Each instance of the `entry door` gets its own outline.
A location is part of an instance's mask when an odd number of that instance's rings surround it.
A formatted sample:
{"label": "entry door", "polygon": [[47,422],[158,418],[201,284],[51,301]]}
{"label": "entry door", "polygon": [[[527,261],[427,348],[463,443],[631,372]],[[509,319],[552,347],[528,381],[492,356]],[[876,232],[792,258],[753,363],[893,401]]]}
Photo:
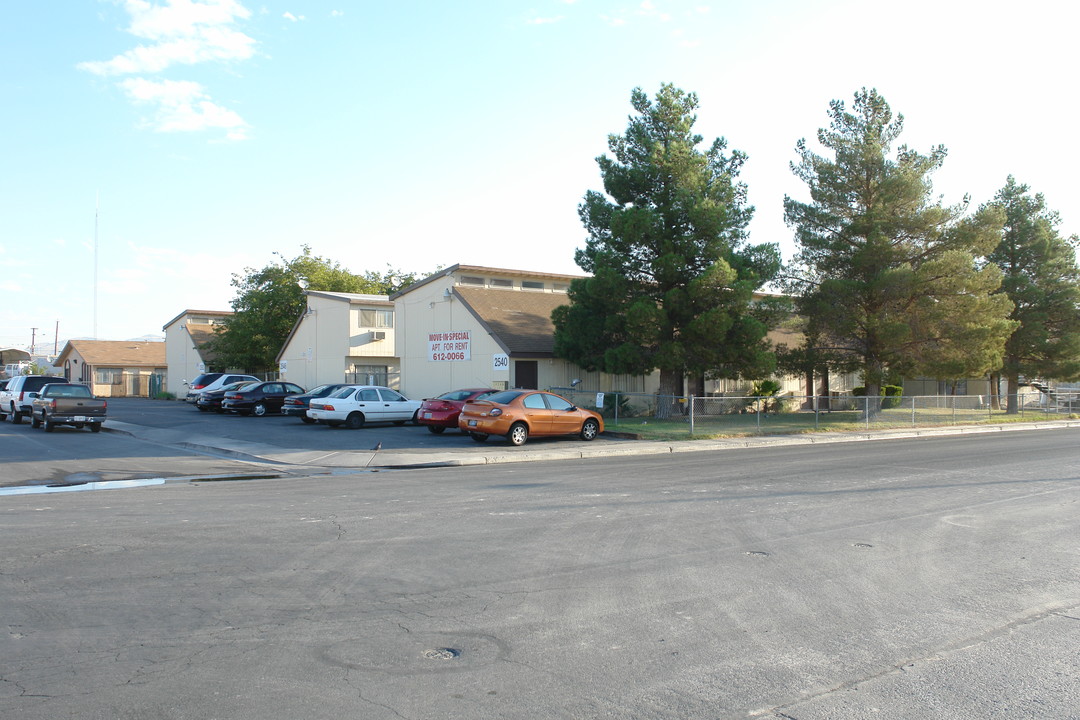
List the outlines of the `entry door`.
{"label": "entry door", "polygon": [[531,389],[538,389],[538,361],[532,360],[515,360],[514,388]]}

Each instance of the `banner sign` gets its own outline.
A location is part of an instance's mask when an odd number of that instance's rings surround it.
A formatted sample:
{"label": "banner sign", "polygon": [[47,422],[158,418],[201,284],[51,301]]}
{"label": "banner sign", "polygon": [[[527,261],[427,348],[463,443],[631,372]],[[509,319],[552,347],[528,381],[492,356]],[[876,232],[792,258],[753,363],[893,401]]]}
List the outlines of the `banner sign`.
{"label": "banner sign", "polygon": [[460,332],[428,333],[428,360],[434,362],[457,361],[471,360],[471,340],[469,331],[458,331]]}

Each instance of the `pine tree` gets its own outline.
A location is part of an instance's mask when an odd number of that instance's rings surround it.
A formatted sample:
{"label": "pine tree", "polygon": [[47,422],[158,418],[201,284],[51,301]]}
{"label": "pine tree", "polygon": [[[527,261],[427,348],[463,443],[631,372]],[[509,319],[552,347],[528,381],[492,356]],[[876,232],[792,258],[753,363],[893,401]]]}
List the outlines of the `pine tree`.
{"label": "pine tree", "polygon": [[888,373],[923,374],[944,379],[981,375],[1000,365],[1004,341],[1013,327],[1007,317],[1010,307],[1007,296],[991,294],[1000,286],[1001,272],[991,264],[980,268],[976,262],[994,247],[1003,220],[999,209],[987,208],[966,219],[967,202],[949,207],[932,197],[931,173],[941,167],[947,152],[940,144],[924,155],[902,144],[891,158],[892,147],[903,131],[903,116],[894,116],[883,96],[865,88],[856,94],[851,113],[840,100],[830,103],[830,128],[818,130],[817,141],[831,154],[827,157],[813,153],[803,139],[797,145],[800,162],[792,165],[793,172],[809,186],[811,202],[804,203],[785,196],[785,220],[795,231],[799,250],[789,274],[789,288],[801,297],[803,311],[814,313],[813,325],[820,334],[817,356],[829,355],[833,366],[851,365],[860,369],[868,397],[877,398],[883,381]]}
{"label": "pine tree", "polygon": [[1080,272],[1076,259],[1077,236],[1062,238],[1057,230],[1060,220],[1058,214],[1047,209],[1043,194],[1031,195],[1027,185],[1019,184],[1009,175],[1006,185],[998,192],[990,206],[999,208],[1005,213],[1005,222],[998,246],[987,258],[1003,271],[1004,279],[999,292],[1011,300],[1015,308],[1010,316],[1018,325],[1006,342],[1002,372],[1008,383],[1007,413],[1017,413],[1020,377],[1068,380],[1080,378]]}
{"label": "pine tree", "polygon": [[659,369],[661,395],[682,395],[684,377],[705,375],[760,377],[772,371],[776,361],[764,340],[767,330],[764,313],[752,310],[752,294],[779,271],[779,252],[775,245],[747,246],[745,229],[754,209],[746,204],[746,187],[736,179],[746,156],[735,150],[728,156],[724,139],[717,139],[704,151],[698,148],[704,139],[693,132],[698,96],[664,84],[652,102],[640,88],[631,93],[634,111],[624,135],[609,135],[610,155],[597,158],[606,192],[588,191],[578,212],[589,234],[585,248],[576,251],[576,263],[593,277],[574,281],[569,292],[571,303],[554,311],[555,353],[589,370],[642,375]]}

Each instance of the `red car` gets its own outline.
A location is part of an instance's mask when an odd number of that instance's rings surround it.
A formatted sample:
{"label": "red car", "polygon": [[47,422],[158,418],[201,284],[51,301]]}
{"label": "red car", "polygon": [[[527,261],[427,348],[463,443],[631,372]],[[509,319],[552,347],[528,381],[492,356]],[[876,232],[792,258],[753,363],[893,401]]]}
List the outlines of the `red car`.
{"label": "red car", "polygon": [[436,434],[442,433],[446,428],[457,428],[459,415],[465,403],[484,398],[499,391],[488,388],[475,388],[451,391],[434,398],[424,400],[418,414],[417,422],[422,425],[426,425],[429,431]]}

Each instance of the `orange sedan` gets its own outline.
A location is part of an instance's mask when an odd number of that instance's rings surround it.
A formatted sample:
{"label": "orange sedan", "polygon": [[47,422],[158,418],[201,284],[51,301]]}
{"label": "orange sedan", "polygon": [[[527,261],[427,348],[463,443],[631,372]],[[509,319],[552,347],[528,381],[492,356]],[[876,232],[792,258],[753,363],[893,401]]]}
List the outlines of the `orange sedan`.
{"label": "orange sedan", "polygon": [[602,417],[596,412],[576,407],[568,400],[553,393],[531,390],[508,390],[489,395],[481,400],[466,403],[458,418],[459,429],[470,434],[476,442],[484,442],[492,435],[504,435],[510,443],[516,446],[524,445],[529,436],[577,435],[583,440],[591,440],[604,430]]}

